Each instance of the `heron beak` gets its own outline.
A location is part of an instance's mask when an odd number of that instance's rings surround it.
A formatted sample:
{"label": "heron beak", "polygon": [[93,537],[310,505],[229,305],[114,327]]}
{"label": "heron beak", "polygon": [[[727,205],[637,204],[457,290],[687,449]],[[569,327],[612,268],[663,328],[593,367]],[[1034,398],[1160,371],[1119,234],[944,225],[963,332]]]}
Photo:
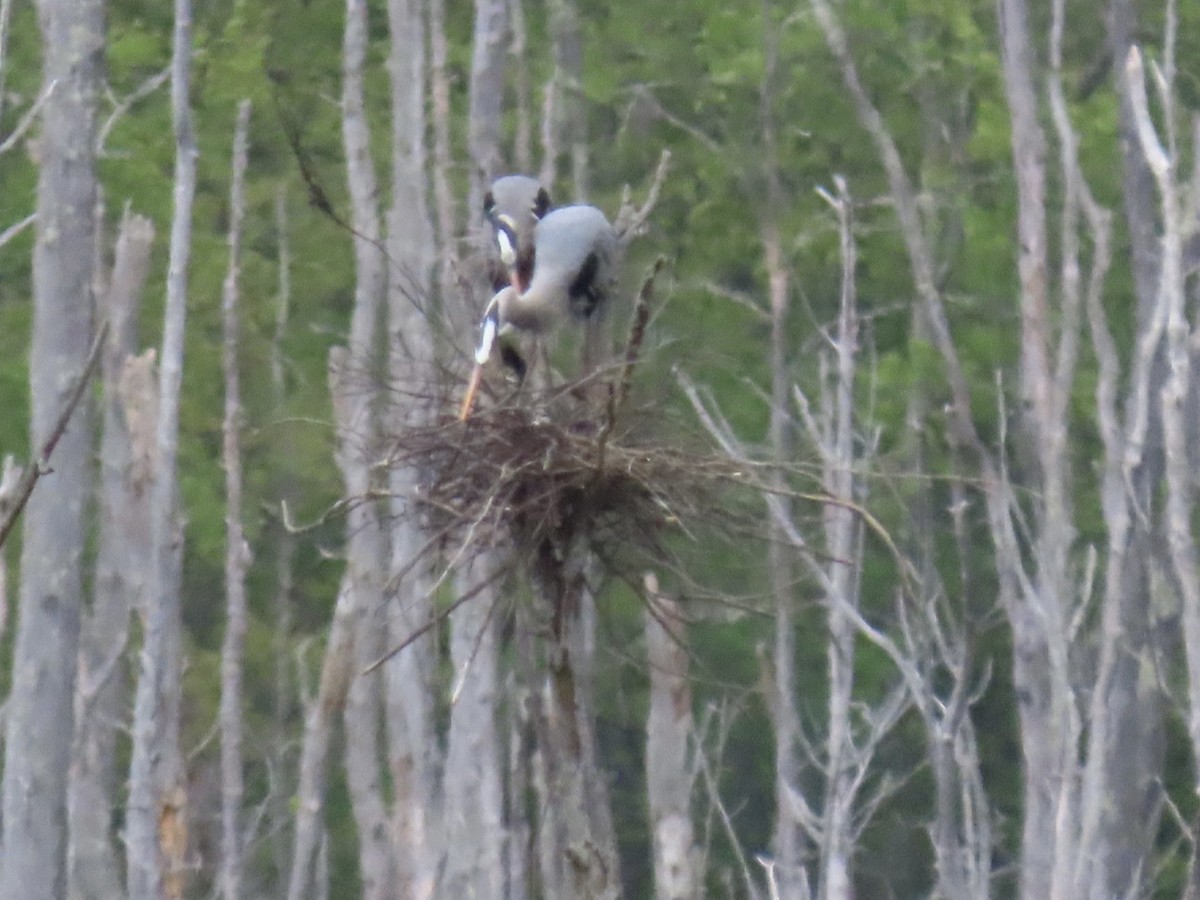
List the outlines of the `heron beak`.
{"label": "heron beak", "polygon": [[474,400],[481,382],[483,366],[477,363],[472,372],[468,384],[466,393],[463,399],[458,418],[460,422],[465,422],[469,417],[473,408]]}
{"label": "heron beak", "polygon": [[486,314],[481,326],[481,335],[479,344],[475,351],[475,366],[470,377],[465,395],[459,413],[459,421],[464,421],[469,417],[482,377],[483,368],[489,358],[496,339],[497,325],[494,315]]}
{"label": "heron beak", "polygon": [[516,250],[513,242],[509,235],[506,231],[502,230],[497,233],[497,241],[499,246],[500,256],[503,264],[507,267],[512,267],[516,261]]}

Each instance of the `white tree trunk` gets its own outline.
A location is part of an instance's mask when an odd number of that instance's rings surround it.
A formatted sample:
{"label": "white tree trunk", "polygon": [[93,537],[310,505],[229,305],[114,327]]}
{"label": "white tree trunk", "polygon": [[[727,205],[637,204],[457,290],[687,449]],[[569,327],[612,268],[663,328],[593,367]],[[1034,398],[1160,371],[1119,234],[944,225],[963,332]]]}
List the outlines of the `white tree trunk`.
{"label": "white tree trunk", "polygon": [[502,161],[500,144],[505,82],[504,72],[507,13],[505,0],[475,0],[475,19],[472,60],[470,76],[470,103],[468,132],[469,152],[472,166],[468,199],[469,214],[474,222],[481,213],[484,189],[500,172]]}
{"label": "white tree trunk", "polygon": [[242,686],[247,610],[245,577],[250,558],[242,524],[242,471],[240,433],[242,414],[240,399],[238,355],[239,343],[238,301],[241,254],[241,229],[245,211],[244,181],[248,158],[249,100],[243,100],[239,106],[233,142],[229,237],[229,266],[223,289],[223,365],[225,384],[222,456],[226,479],[226,558],[225,563],[226,627],[221,656],[220,732],[221,736],[221,816],[222,826],[220,887],[224,900],[237,900],[241,895],[242,869],[241,807],[244,791],[242,769]]}
{"label": "white tree trunk", "polygon": [[[503,817],[496,707],[499,642],[495,612],[496,594],[487,589],[455,611],[451,620],[450,661],[454,672],[443,786],[444,802],[443,849],[446,859],[444,876],[437,896],[503,897],[505,827]],[[463,571],[456,580],[460,592],[468,589],[470,573],[480,573],[487,561]]]}
{"label": "white tree trunk", "polygon": [[[146,585],[137,577],[145,572],[139,562],[149,551],[147,492],[150,487],[146,467],[137,465],[135,443],[142,448],[153,441],[154,418],[137,416],[137,410],[154,409],[152,390],[130,395],[122,393],[122,376],[137,344],[137,312],[149,268],[154,229],[149,218],[127,215],[122,221],[113,270],[102,311],[111,325],[102,365],[103,398],[103,435],[100,454],[100,488],[98,518],[107,525],[99,531],[93,605],[83,624],[75,705],[76,728],[71,777],[69,811],[71,866],[69,896],[81,900],[102,900],[124,892],[111,824],[119,781],[115,755],[119,726],[125,717],[129,685],[126,656],[131,611],[144,607]],[[135,437],[129,425],[145,424]]]}
{"label": "white tree trunk", "polygon": [[657,580],[649,573],[645,576],[646,606],[644,617],[650,690],[645,759],[657,900],[693,900],[700,897],[703,878],[699,852],[695,845],[691,815],[692,771],[690,744],[693,737],[692,697],[689,675],[690,642],[679,603],[658,592]]}
{"label": "white tree trunk", "polygon": [[347,780],[357,829],[362,897],[381,900],[393,889],[392,849],[381,782],[382,681],[378,671],[363,671],[383,653],[384,613],[382,591],[387,569],[387,552],[377,504],[371,498],[372,468],[379,430],[374,406],[375,392],[369,376],[378,354],[387,273],[381,249],[377,183],[370,151],[370,136],[365,106],[364,79],[368,40],[366,0],[347,0],[343,53],[342,126],[354,238],[356,282],[348,348],[330,351],[329,374],[338,442],[338,464],[342,472],[345,496],[354,500],[346,516],[347,568],[353,607],[354,673],[345,706]]}
{"label": "white tree trunk", "polygon": [[[24,514],[19,617],[13,659],[13,683],[8,702],[3,784],[4,841],[0,863],[0,898],[62,898],[67,890],[67,787],[73,732],[73,706],[79,637],[86,507],[91,469],[92,435],[89,403],[83,402],[56,448],[53,475],[31,495]],[[38,234],[33,257],[33,322],[30,359],[31,414],[30,436],[33,447],[41,448],[57,418],[73,381],[83,371],[92,339],[93,311],[96,104],[103,77],[104,7],[102,0],[43,0],[38,4],[43,43],[43,89],[50,92],[42,109],[41,160],[38,188]]]}
{"label": "white tree trunk", "polygon": [[347,573],[341,581],[327,640],[317,694],[307,706],[299,766],[299,775],[296,796],[295,830],[286,900],[306,900],[321,890],[323,883],[320,872],[324,849],[325,833],[322,816],[327,776],[327,763],[335,717],[343,709],[350,681],[356,673],[353,656],[356,598]]}
{"label": "white tree trunk", "polygon": [[[388,362],[392,395],[390,430],[396,433],[427,423],[436,380],[432,354],[434,338],[428,319],[431,307],[430,273],[433,261],[433,233],[426,188],[425,52],[424,3],[419,0],[388,0],[388,17],[391,41],[388,64],[391,87],[392,143],[392,193],[388,221]],[[432,897],[435,865],[430,838],[434,827],[436,736],[433,720],[433,672],[438,653],[432,632],[413,641],[384,665],[389,769],[392,783],[392,829],[398,896]],[[402,645],[433,617],[431,565],[416,510],[409,503],[418,485],[418,472],[394,465],[388,474],[390,493],[390,569],[387,630],[392,646]]]}
{"label": "white tree trunk", "polygon": [[127,888],[131,900],[150,900],[181,895],[184,881],[185,803],[183,763],[179,742],[182,654],[180,575],[181,534],[177,518],[176,471],[192,209],[196,176],[196,149],[188,102],[191,65],[191,0],[175,0],[171,96],[176,148],[173,215],[170,242],[159,383],[159,402],[155,446],[155,470],[151,521],[153,549],[147,613],[135,704],[129,802],[127,808]]}

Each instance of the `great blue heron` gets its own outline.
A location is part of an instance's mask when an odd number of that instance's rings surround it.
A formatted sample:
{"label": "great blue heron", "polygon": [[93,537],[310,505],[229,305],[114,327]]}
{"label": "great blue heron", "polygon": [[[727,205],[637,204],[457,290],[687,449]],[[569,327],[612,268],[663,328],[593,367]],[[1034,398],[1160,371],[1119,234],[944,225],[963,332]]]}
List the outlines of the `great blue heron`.
{"label": "great blue heron", "polygon": [[511,283],[498,291],[487,305],[481,326],[480,342],[475,353],[476,364],[460,413],[460,420],[469,416],[483,366],[488,360],[498,337],[511,329],[542,335],[550,333],[566,320],[583,323],[584,337],[581,371],[584,376],[592,373],[599,362],[602,322],[615,281],[618,243],[614,230],[603,213],[593,206],[577,205],[556,209],[537,222],[533,237],[534,265],[532,276],[523,291]]}
{"label": "great blue heron", "polygon": [[495,180],[485,195],[483,205],[484,216],[492,226],[495,243],[503,269],[503,274],[493,273],[493,290],[499,290],[509,283],[522,292],[528,287],[535,264],[534,232],[539,220],[549,212],[551,205],[549,193],[536,179],[522,175],[507,175]]}

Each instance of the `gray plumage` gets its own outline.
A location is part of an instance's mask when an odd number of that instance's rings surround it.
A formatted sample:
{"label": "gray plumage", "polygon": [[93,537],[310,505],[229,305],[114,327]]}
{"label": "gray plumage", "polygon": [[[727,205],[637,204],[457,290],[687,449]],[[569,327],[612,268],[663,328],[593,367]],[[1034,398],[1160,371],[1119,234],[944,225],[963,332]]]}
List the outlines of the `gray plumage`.
{"label": "gray plumage", "polygon": [[483,212],[492,229],[491,256],[493,260],[493,288],[499,290],[507,282],[522,290],[528,286],[535,264],[534,233],[539,220],[549,212],[551,204],[550,196],[537,180],[523,175],[507,175],[495,180],[484,197]]}
{"label": "gray plumage", "polygon": [[498,340],[504,362],[522,378],[528,366],[515,347],[503,340],[505,332],[516,330],[539,335],[547,334],[571,319],[583,325],[580,377],[586,379],[595,373],[603,357],[607,308],[614,291],[620,246],[614,231],[604,214],[593,206],[577,205],[554,210],[536,222],[533,234],[533,271],[524,290],[518,290],[519,279],[513,278],[496,293],[487,306],[481,325],[480,342],[475,351],[475,364],[458,417],[463,421],[469,416],[483,370]]}
{"label": "gray plumage", "polygon": [[614,286],[618,242],[614,231],[602,212],[593,206],[577,205],[554,210],[538,223],[534,233],[535,267],[527,289],[520,293],[510,286],[498,293],[492,302],[498,309],[499,324],[537,333],[552,331],[567,318],[583,320],[602,317]]}

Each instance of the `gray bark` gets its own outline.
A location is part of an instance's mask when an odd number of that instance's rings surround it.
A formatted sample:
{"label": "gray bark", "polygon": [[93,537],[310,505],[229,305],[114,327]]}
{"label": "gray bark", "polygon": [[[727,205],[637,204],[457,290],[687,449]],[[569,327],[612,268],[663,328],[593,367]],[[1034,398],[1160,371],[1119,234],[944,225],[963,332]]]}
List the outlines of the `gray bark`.
{"label": "gray bark", "polygon": [[221,738],[221,811],[222,831],[219,885],[224,900],[237,900],[242,891],[242,860],[241,807],[244,793],[242,749],[242,689],[245,635],[247,626],[246,571],[250,560],[242,523],[241,410],[238,357],[240,329],[238,319],[239,282],[241,259],[241,230],[245,212],[245,172],[248,160],[248,133],[251,105],[247,99],[239,104],[233,142],[229,237],[229,267],[224,284],[222,303],[223,335],[223,365],[225,385],[222,456],[226,479],[226,557],[225,561],[226,629],[221,652],[221,689],[219,718]]}
{"label": "gray bark", "polygon": [[509,51],[513,59],[516,124],[513,148],[513,161],[517,172],[532,173],[532,151],[531,92],[527,46],[527,31],[523,0],[508,0],[508,7],[511,37]]}
{"label": "gray bark", "polygon": [[[449,896],[502,896],[503,888],[505,834],[501,788],[501,764],[496,715],[499,643],[493,609],[500,601],[497,588],[491,585],[450,615],[450,655],[454,677],[442,788],[443,817],[441,837],[446,869],[439,890]],[[469,105],[468,140],[471,168],[468,208],[472,224],[478,220],[485,186],[499,173],[504,75],[506,20],[506,0],[476,0]],[[471,567],[455,574],[455,586],[460,593],[471,589]],[[484,553],[475,571],[486,571],[494,562]],[[439,219],[447,201],[438,190]],[[440,171],[445,161],[438,152],[434,167]],[[467,320],[473,324],[478,311],[468,310]],[[438,49],[434,47],[435,71],[438,67]]]}
{"label": "gray bark", "polygon": [[[4,841],[0,860],[0,898],[59,898],[67,889],[67,792],[74,722],[73,707],[82,597],[82,563],[92,444],[90,405],[86,401],[79,407],[56,449],[53,475],[32,494],[24,512],[19,618],[14,651],[12,688],[8,702],[3,784]],[[101,84],[105,26],[102,0],[41,0],[38,11],[43,41],[43,91],[55,85],[43,106],[38,201],[38,234],[33,257],[33,322],[30,353],[31,443],[37,449],[46,441],[69,391],[88,359],[93,327],[94,208],[97,190],[94,151],[97,97]]]}
{"label": "gray bark", "polygon": [[693,735],[692,696],[689,674],[690,644],[681,608],[674,600],[660,593],[654,575],[645,575],[646,596],[645,629],[650,688],[645,764],[652,838],[656,899],[661,900],[694,900],[700,896],[703,877],[699,849],[695,846],[691,814],[692,770],[689,747]]}
{"label": "gray bark", "polygon": [[171,95],[175,143],[174,209],[171,230],[160,371],[151,516],[153,548],[147,613],[135,703],[129,801],[127,808],[127,889],[132,900],[155,900],[182,895],[185,872],[183,855],[186,842],[184,775],[179,739],[182,655],[180,576],[181,535],[177,519],[176,471],[192,209],[196,177],[196,150],[188,98],[191,66],[191,0],[175,0]]}
{"label": "gray bark", "polygon": [[[1000,0],[997,6],[1003,71],[1012,127],[1012,144],[1018,196],[1018,272],[1021,289],[1021,389],[1027,408],[1023,422],[1033,446],[1043,499],[1037,510],[1036,558],[1038,581],[1012,600],[1008,612],[1014,638],[1014,680],[1019,690],[1024,760],[1024,811],[1022,841],[1021,891],[1026,898],[1050,896],[1055,862],[1066,849],[1055,846],[1060,787],[1076,777],[1071,724],[1077,715],[1069,667],[1067,555],[1073,536],[1066,482],[1065,456],[1066,424],[1059,414],[1059,383],[1052,372],[1049,356],[1050,328],[1046,237],[1045,138],[1038,120],[1038,95],[1032,80],[1037,67],[1024,0]],[[1015,545],[1003,565],[1019,568],[1022,564]],[[1074,328],[1076,323],[1063,323],[1063,328]]]}
{"label": "gray bark", "polygon": [[[450,660],[454,672],[443,786],[444,801],[443,844],[446,870],[437,895],[461,897],[502,897],[503,891],[505,828],[502,815],[500,756],[496,717],[499,643],[494,608],[499,599],[493,590],[486,590],[454,612],[451,619]],[[460,591],[468,589],[471,567],[455,579]]]}
{"label": "gray bark", "polygon": [[[148,474],[135,465],[134,438],[126,408],[144,408],[152,398],[145,395],[126,397],[121,391],[126,362],[137,346],[137,312],[148,271],[155,228],[147,217],[125,215],[118,240],[114,265],[102,310],[111,326],[102,362],[103,411],[98,518],[107,525],[99,531],[93,604],[83,621],[75,702],[76,729],[69,799],[70,849],[69,897],[101,899],[120,895],[124,889],[111,825],[119,781],[115,757],[118,733],[125,717],[129,685],[126,656],[131,611],[144,607],[146,585],[137,577],[145,572],[138,562],[148,554]],[[137,439],[142,446],[152,438],[153,420]]]}
{"label": "gray bark", "polygon": [[[271,741],[273,770],[284,783],[290,783],[290,712],[293,702],[290,652],[292,624],[292,607],[296,538],[288,528],[279,528],[276,549],[276,585],[272,607],[274,631],[274,687]],[[283,346],[290,314],[291,284],[290,267],[291,263],[286,186],[281,183],[276,192],[275,212],[278,246],[278,295],[274,333],[270,353],[272,399],[277,415],[283,415],[287,400]],[[291,817],[287,792],[277,791],[270,806],[272,844],[277,872],[289,872],[288,835]],[[290,476],[285,473],[277,494],[280,504],[293,505],[294,485]],[[286,433],[282,437],[281,452],[288,457],[293,456],[290,435]]]}
{"label": "gray bark", "polygon": [[451,323],[461,321],[469,327],[476,324],[470,315],[448,303],[454,281],[453,273],[458,257],[455,240],[456,225],[453,194],[450,186],[451,166],[451,154],[449,128],[451,117],[449,77],[447,71],[447,40],[445,30],[445,0],[429,0],[428,21],[430,57],[429,90],[433,124],[433,161],[432,174],[434,207],[436,215],[437,254],[440,261],[437,273],[438,290],[444,305],[449,305]]}
{"label": "gray bark", "polygon": [[[799,787],[800,769],[797,742],[801,734],[796,696],[794,591],[795,575],[792,552],[778,522],[770,518],[768,558],[775,631],[772,658],[774,681],[769,703],[774,731],[775,767],[775,820],[772,841],[775,860],[774,877],[783,895],[798,895],[807,882],[803,864],[804,840],[802,831],[788,796]],[[790,275],[784,253],[780,222],[783,199],[778,164],[775,115],[772,108],[777,74],[777,43],[771,31],[769,4],[763,4],[764,73],[760,91],[760,118],[765,154],[766,199],[759,226],[767,276],[771,326],[769,362],[771,374],[771,406],[768,436],[772,461],[781,466],[791,461],[793,443],[788,412],[792,380],[787,342],[787,330],[790,302]],[[790,502],[781,494],[779,498],[784,514],[790,516]],[[776,476],[779,489],[785,487],[781,476]]]}
{"label": "gray bark", "polygon": [[831,387],[823,390],[822,422],[810,422],[811,435],[821,458],[825,491],[845,505],[828,504],[823,509],[826,550],[831,560],[840,560],[829,567],[829,583],[834,596],[827,599],[829,696],[826,747],[826,781],[820,839],[820,876],[817,896],[823,900],[849,900],[852,894],[851,861],[855,847],[855,805],[861,778],[858,754],[872,750],[868,742],[854,740],[852,711],[855,662],[855,630],[844,610],[859,607],[860,570],[848,561],[861,559],[861,528],[850,506],[856,501],[854,472],[859,468],[855,450],[854,396],[857,362],[858,320],[855,272],[857,253],[851,222],[852,202],[843,180],[838,179],[839,195],[833,202],[838,213],[842,263],[841,301],[835,345],[836,359]]}
{"label": "gray bark", "polygon": [[[424,3],[419,0],[388,0],[388,16],[391,39],[388,65],[391,82],[392,146],[392,194],[388,220],[388,363],[393,394],[392,431],[421,426],[429,419],[428,399],[436,379],[432,356],[433,334],[427,318],[431,300],[430,273],[433,261],[433,232],[426,187],[425,38]],[[391,815],[397,895],[409,897],[432,896],[434,875],[431,837],[434,827],[436,736],[433,720],[433,671],[437,656],[433,633],[424,635],[391,658],[383,668],[389,767],[393,791]],[[418,486],[416,471],[394,465],[388,475],[390,492],[390,577],[388,587],[387,630],[391,644],[400,645],[434,616],[429,560],[413,560],[424,551],[425,539],[410,500]]]}
{"label": "gray bark", "polygon": [[343,709],[350,681],[356,672],[353,657],[356,616],[356,598],[347,573],[341,581],[327,640],[317,694],[307,706],[299,766],[299,775],[296,796],[295,831],[287,893],[288,900],[305,900],[327,887],[320,874],[325,852],[325,834],[322,817],[327,775],[327,762],[335,717]]}
{"label": "gray bark", "polygon": [[482,208],[484,189],[499,173],[503,163],[500,146],[504,91],[505,36],[507,24],[506,0],[475,0],[475,20],[470,82],[470,103],[468,133],[468,146],[471,162],[471,173],[468,208],[472,216],[477,216]]}
{"label": "gray bark", "polygon": [[[546,90],[552,93],[547,103],[548,115],[545,127],[552,130],[555,135],[546,143],[547,157],[543,162],[543,174],[553,176],[557,169],[556,160],[551,157],[561,145],[558,136],[562,136],[570,153],[573,201],[586,203],[589,192],[589,169],[586,109],[583,90],[583,52],[581,26],[575,0],[554,0],[550,5],[554,75]],[[551,186],[552,176],[543,183]]]}
{"label": "gray bark", "polygon": [[579,535],[562,542],[548,538],[538,550],[533,580],[536,607],[549,621],[550,634],[546,646],[546,685],[538,723],[538,746],[544,789],[542,800],[543,834],[542,861],[544,882],[559,885],[569,896],[608,900],[622,896],[619,862],[604,777],[598,766],[591,697],[590,640],[593,627],[588,622],[586,573],[590,562],[588,549]]}
{"label": "gray bark", "polygon": [[370,149],[370,137],[365,106],[364,79],[368,37],[366,0],[347,0],[343,55],[342,130],[345,149],[355,253],[355,300],[347,349],[330,351],[329,372],[338,441],[338,464],[342,472],[345,495],[353,500],[346,521],[348,589],[353,595],[354,662],[358,673],[351,681],[345,709],[347,779],[357,828],[362,896],[370,900],[386,897],[393,887],[392,850],[381,783],[382,681],[378,671],[363,671],[382,654],[384,625],[382,591],[387,565],[387,553],[377,505],[369,496],[372,486],[371,468],[378,436],[378,426],[369,374],[377,358],[387,274],[380,246],[381,232],[377,205],[378,190]]}

